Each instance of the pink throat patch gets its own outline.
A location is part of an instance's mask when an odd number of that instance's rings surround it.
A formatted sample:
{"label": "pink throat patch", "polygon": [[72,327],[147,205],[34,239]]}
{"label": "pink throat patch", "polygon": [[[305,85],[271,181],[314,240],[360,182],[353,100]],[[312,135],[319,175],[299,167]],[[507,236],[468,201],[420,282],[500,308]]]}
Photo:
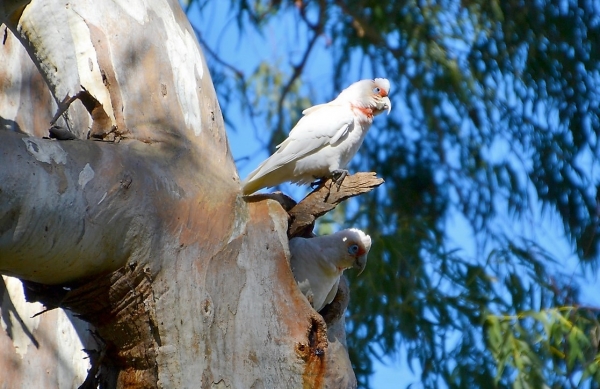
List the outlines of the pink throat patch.
{"label": "pink throat patch", "polygon": [[359,111],[360,112],[368,118],[371,119],[373,118],[373,109],[369,108],[360,107],[352,106],[353,110]]}

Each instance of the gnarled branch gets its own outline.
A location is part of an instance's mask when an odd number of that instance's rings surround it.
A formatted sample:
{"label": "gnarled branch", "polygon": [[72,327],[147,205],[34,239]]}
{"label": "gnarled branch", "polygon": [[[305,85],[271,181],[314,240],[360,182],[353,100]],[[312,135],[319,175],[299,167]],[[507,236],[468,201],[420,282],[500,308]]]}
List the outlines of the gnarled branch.
{"label": "gnarled branch", "polygon": [[323,183],[309,194],[301,201],[289,210],[288,213],[291,218],[288,233],[289,238],[300,236],[309,236],[312,232],[316,219],[335,208],[339,204],[349,198],[366,193],[383,184],[384,180],[376,177],[376,172],[362,172],[346,177],[339,188],[329,179]]}

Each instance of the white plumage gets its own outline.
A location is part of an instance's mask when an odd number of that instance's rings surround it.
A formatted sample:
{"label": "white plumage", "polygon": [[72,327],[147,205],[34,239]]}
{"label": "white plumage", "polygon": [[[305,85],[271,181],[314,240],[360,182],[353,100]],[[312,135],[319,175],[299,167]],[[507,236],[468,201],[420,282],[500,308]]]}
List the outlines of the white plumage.
{"label": "white plumage", "polygon": [[253,193],[261,188],[270,187],[289,181],[298,184],[308,184],[320,178],[326,178],[339,174],[343,177],[344,169],[361,145],[374,117],[382,112],[391,110],[391,102],[388,96],[390,88],[389,80],[382,78],[371,80],[361,80],[351,85],[340,93],[336,99],[328,103],[314,106],[304,110],[303,116],[289,134],[288,138],[277,147],[277,151],[252,172],[248,176],[242,184],[244,195]]}
{"label": "white plumage", "polygon": [[340,278],[344,270],[351,267],[359,268],[359,274],[363,271],[366,265],[368,253],[371,247],[371,238],[362,231],[357,229],[345,229],[334,234],[309,238],[292,238],[289,243],[291,255],[291,267],[295,278],[302,292],[307,298],[316,311],[319,311],[333,300],[337,292]]}

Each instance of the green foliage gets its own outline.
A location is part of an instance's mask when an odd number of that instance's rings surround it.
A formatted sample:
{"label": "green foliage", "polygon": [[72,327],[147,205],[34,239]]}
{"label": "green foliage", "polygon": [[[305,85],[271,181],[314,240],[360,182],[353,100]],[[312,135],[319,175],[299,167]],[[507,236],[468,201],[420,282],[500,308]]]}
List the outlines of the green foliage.
{"label": "green foliage", "polygon": [[[600,146],[600,9],[594,0],[581,1],[453,0],[414,1],[408,0],[369,0],[267,1],[229,0],[230,12],[238,23],[240,40],[250,31],[289,31],[305,38],[298,41],[299,56],[266,58],[247,74],[218,56],[218,48],[209,48],[211,71],[226,115],[237,102],[256,129],[258,139],[268,139],[269,148],[281,141],[297,120],[302,109],[325,100],[358,78],[377,76],[391,79],[394,110],[386,121],[378,117],[351,170],[374,170],[387,181],[382,187],[327,216],[327,222],[364,228],[375,239],[367,271],[357,278],[351,275],[352,299],[348,315],[349,351],[361,386],[367,387],[375,358],[402,353],[425,387],[475,388],[504,387],[583,387],[600,384],[598,309],[580,307],[577,280],[562,270],[566,258],[558,257],[524,231],[528,219],[536,219],[539,209],[558,218],[575,254],[586,270],[597,269],[600,246],[599,178]],[[326,88],[314,87],[306,64],[316,50],[332,61],[331,76]],[[464,220],[475,247],[474,253],[456,249],[450,227],[456,219]],[[521,228],[502,228],[506,221]]]}
{"label": "green foliage", "polygon": [[[597,319],[598,311],[593,312],[585,309],[580,313],[576,307],[563,307],[536,311],[526,311],[513,316],[504,316],[488,315],[486,319],[486,338],[489,348],[498,364],[496,383],[500,381],[506,367],[514,368],[517,374],[513,386],[526,388],[561,387],[578,386],[590,378],[600,383],[600,353],[598,353],[598,340],[597,336],[600,325]],[[563,373],[554,377],[555,382],[546,382],[544,371],[548,366]],[[591,333],[596,335],[591,340],[587,335]]]}

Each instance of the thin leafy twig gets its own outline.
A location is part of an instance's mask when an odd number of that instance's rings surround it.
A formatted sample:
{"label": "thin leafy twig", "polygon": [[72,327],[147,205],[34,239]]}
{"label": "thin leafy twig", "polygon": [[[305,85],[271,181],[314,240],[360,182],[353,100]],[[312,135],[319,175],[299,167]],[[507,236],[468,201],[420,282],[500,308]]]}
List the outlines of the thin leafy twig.
{"label": "thin leafy twig", "polygon": [[[238,81],[241,93],[240,94],[244,101],[244,106],[248,111],[250,122],[256,134],[258,131],[258,127],[254,119],[258,116],[255,112],[248,95],[248,90],[246,86],[246,77],[243,71],[221,58],[207,43],[203,38],[200,30],[192,23],[192,27],[196,34],[197,38],[203,49],[216,63],[233,72]],[[263,148],[266,148],[266,145],[262,144]]]}
{"label": "thin leafy twig", "polygon": [[203,38],[200,30],[196,26],[192,24],[192,27],[196,34],[197,39],[203,48],[205,52],[209,54],[217,63],[230,70],[235,74],[237,78],[244,79],[245,78],[244,73],[239,69],[222,59],[206,42]]}
{"label": "thin leafy twig", "polygon": [[323,32],[324,28],[325,13],[326,5],[324,1],[319,1],[319,15],[315,23],[311,23],[307,18],[305,11],[305,6],[299,7],[300,15],[302,19],[313,33],[313,34],[309,42],[299,63],[293,66],[293,72],[287,83],[284,86],[277,103],[277,110],[278,120],[276,128],[276,132],[281,132],[283,125],[283,104],[286,97],[295,82],[301,75],[309,57],[317,41]]}

